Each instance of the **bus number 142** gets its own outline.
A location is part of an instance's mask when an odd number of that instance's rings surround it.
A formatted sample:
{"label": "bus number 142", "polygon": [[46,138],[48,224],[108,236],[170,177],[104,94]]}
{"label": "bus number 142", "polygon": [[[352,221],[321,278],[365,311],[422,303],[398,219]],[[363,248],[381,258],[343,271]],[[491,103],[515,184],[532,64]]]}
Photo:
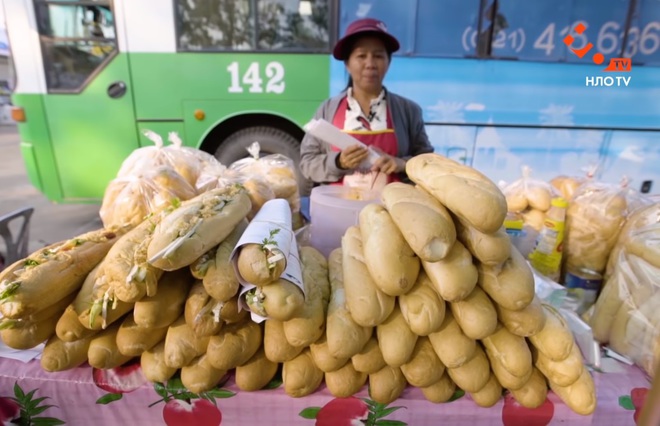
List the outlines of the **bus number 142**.
{"label": "bus number 142", "polygon": [[[240,73],[239,62],[234,61],[227,68],[231,78],[231,84],[228,89],[228,93],[243,93],[246,86],[250,93],[264,93],[263,82],[261,77],[260,64],[257,62],[253,62],[247,67],[241,79]],[[274,61],[269,63],[265,66],[264,71],[267,80],[265,88],[265,93],[271,93],[282,94],[285,89],[284,75],[285,73],[283,65]]]}

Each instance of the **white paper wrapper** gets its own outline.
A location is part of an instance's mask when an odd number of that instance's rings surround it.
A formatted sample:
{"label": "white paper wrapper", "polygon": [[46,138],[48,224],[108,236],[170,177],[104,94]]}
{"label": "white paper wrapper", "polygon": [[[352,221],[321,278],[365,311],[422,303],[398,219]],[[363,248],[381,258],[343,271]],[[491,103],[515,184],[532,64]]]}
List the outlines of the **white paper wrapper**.
{"label": "white paper wrapper", "polygon": [[[233,250],[230,258],[236,275],[241,285],[239,292],[239,309],[250,310],[243,297],[245,293],[256,287],[255,285],[246,281],[240,274],[238,270],[238,256],[240,249],[243,245],[252,243],[261,244],[265,238],[269,238],[271,231],[275,229],[281,230],[273,236],[279,250],[281,250],[286,259],[286,266],[281,278],[286,280],[297,286],[304,293],[304,287],[302,279],[302,271],[295,234],[292,229],[291,209],[287,201],[283,199],[273,199],[265,203],[243,233],[239,241]],[[253,321],[259,323],[267,319],[251,311],[251,317]]]}
{"label": "white paper wrapper", "polygon": [[323,119],[313,119],[304,126],[304,130],[311,135],[321,140],[342,150],[347,148],[356,144],[369,150],[369,156],[360,165],[359,169],[369,169],[380,156],[378,153],[357,139],[342,131],[330,123]]}

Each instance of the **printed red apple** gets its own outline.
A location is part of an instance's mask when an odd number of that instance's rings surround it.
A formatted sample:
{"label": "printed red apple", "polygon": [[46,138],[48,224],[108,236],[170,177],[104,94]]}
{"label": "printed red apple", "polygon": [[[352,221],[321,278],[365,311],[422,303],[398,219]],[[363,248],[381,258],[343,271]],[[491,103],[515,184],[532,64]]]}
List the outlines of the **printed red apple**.
{"label": "printed red apple", "polygon": [[639,416],[641,415],[642,408],[644,404],[648,394],[649,390],[648,388],[635,388],[631,390],[631,398],[634,408],[635,406],[635,411],[633,417],[636,424],[638,423]]}
{"label": "printed red apple", "polygon": [[93,368],[93,380],[96,386],[110,393],[126,393],[131,392],[139,388],[143,385],[147,383],[147,379],[143,375],[140,363],[140,358],[134,360],[121,366],[106,370]]}
{"label": "printed red apple", "polygon": [[517,402],[509,392],[504,398],[504,406],[502,412],[502,419],[504,426],[545,426],[549,424],[553,417],[554,413],[554,404],[547,398],[542,405],[534,409],[524,407]]}
{"label": "printed red apple", "polygon": [[220,426],[222,419],[222,415],[220,410],[211,402],[205,399],[194,399],[189,403],[183,400],[174,399],[167,402],[163,410],[163,418],[167,426],[187,426],[191,425],[198,426]]}
{"label": "printed red apple", "polygon": [[18,424],[13,422],[11,421],[19,418],[20,414],[20,407],[13,399],[5,397],[0,397],[0,425],[6,426]]}
{"label": "printed red apple", "polygon": [[335,398],[322,407],[317,414],[315,426],[364,426],[364,421],[368,418],[369,408],[365,402],[355,397],[350,397],[346,398]]}

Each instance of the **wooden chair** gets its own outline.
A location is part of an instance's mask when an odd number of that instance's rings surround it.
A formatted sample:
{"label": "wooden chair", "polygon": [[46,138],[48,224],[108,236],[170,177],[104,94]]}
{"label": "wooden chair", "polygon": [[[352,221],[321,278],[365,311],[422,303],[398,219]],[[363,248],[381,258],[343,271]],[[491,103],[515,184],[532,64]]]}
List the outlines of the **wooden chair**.
{"label": "wooden chair", "polygon": [[[28,253],[30,220],[35,208],[30,207],[25,207],[0,217],[0,236],[4,241],[6,249],[4,253],[4,267],[8,266],[20,259],[27,257]],[[15,220],[18,225],[11,225]]]}

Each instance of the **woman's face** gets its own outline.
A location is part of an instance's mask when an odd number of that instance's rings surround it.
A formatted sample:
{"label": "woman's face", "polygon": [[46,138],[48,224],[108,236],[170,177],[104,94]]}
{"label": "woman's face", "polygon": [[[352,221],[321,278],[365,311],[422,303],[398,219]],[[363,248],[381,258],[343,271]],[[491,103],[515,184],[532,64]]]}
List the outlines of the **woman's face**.
{"label": "woman's face", "polygon": [[349,57],[346,62],[346,67],[353,80],[354,87],[370,92],[379,92],[382,88],[382,83],[389,66],[389,58],[384,43],[377,37],[368,36],[359,38],[355,43]]}

